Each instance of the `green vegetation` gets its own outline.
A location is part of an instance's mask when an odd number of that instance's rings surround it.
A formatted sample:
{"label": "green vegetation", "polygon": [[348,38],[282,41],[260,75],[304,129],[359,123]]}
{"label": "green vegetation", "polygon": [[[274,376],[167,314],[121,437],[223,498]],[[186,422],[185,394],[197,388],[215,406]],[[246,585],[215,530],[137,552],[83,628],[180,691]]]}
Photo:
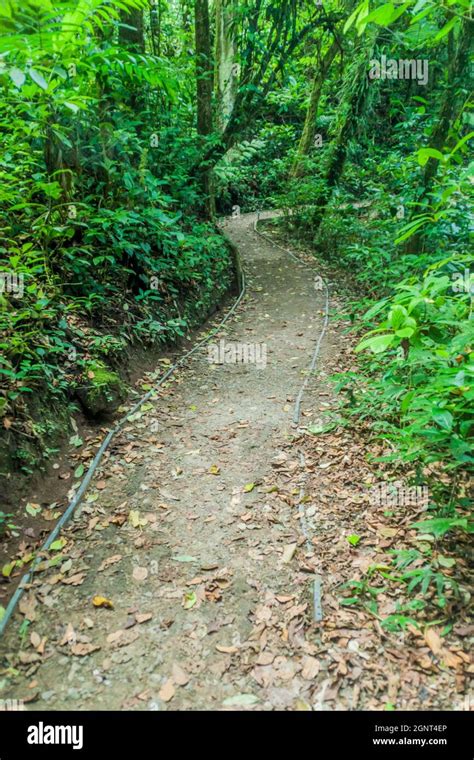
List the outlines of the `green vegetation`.
{"label": "green vegetation", "polygon": [[[48,440],[58,440],[31,400],[39,391],[49,398],[48,405],[57,410],[78,396],[84,400],[90,362],[105,362],[115,371],[125,362],[130,344],[160,344],[182,338],[217,303],[232,282],[229,251],[214,226],[202,217],[198,183],[189,170],[198,157],[193,110],[193,90],[189,83],[191,64],[183,46],[191,44],[190,31],[181,30],[176,41],[182,52],[167,56],[138,49],[127,13],[135,13],[146,4],[134,2],[6,2],[0,4],[1,167],[1,207],[0,270],[5,273],[0,294],[0,348],[2,446],[11,450],[2,472],[15,464],[30,472],[41,462]],[[85,409],[95,415],[105,404],[84,402]]]}
{"label": "green vegetation", "polygon": [[[473,527],[468,512],[468,474],[472,467],[474,376],[473,265],[469,250],[469,221],[472,198],[472,165],[469,154],[474,132],[470,46],[473,24],[469,0],[354,1],[252,0],[196,0],[193,8],[183,0],[0,0],[1,185],[0,408],[2,446],[15,452],[0,455],[2,470],[34,471],[58,431],[43,407],[49,405],[64,422],[68,404],[79,401],[91,417],[113,412],[125,398],[123,372],[132,345],[161,345],[182,338],[214,308],[233,283],[232,255],[215,225],[216,216],[273,207],[284,209],[279,223],[283,234],[311,249],[318,259],[351,275],[360,296],[350,305],[352,329],[359,333],[358,369],[335,378],[352,400],[342,411],[351,424],[367,427],[388,453],[377,460],[430,489],[427,517],[414,525],[427,540],[418,549],[395,551],[382,575],[418,596],[385,624],[392,631],[409,623],[431,587],[441,608],[448,593],[459,594],[443,546],[455,553]],[[353,588],[349,604],[364,598],[372,606],[378,592],[366,581]],[[346,539],[355,549],[360,538],[354,534]],[[0,531],[9,516],[0,512]]]}
{"label": "green vegetation", "polygon": [[[474,435],[474,381],[473,261],[469,246],[469,222],[472,206],[472,166],[469,162],[469,145],[473,137],[472,86],[468,52],[472,26],[467,3],[455,2],[436,7],[430,3],[370,4],[362,2],[344,25],[344,51],[348,58],[340,97],[335,99],[330,76],[317,92],[321,102],[313,130],[323,138],[296,154],[288,183],[283,186],[276,203],[286,210],[282,222],[286,234],[299,238],[322,259],[350,272],[365,296],[350,308],[355,331],[366,331],[356,350],[360,355],[359,370],[337,377],[339,390],[345,389],[352,403],[343,410],[352,422],[369,422],[374,435],[388,452],[374,461],[390,463],[394,472],[408,472],[415,483],[424,483],[430,491],[427,519],[414,524],[423,539],[420,549],[394,551],[393,570],[384,574],[389,580],[406,585],[408,595],[419,595],[407,604],[412,613],[427,606],[424,599],[433,587],[435,604],[443,608],[460,594],[450,573],[456,559],[442,557],[442,541],[453,550],[453,534],[461,543],[461,556],[467,549],[461,535],[471,533],[468,472],[472,472]],[[424,88],[409,78],[403,81],[367,79],[367,50],[372,60],[421,60],[431,72]],[[394,630],[413,620],[392,615],[386,626]],[[354,602],[367,593],[357,581]],[[370,602],[373,612],[377,606],[374,596]]]}

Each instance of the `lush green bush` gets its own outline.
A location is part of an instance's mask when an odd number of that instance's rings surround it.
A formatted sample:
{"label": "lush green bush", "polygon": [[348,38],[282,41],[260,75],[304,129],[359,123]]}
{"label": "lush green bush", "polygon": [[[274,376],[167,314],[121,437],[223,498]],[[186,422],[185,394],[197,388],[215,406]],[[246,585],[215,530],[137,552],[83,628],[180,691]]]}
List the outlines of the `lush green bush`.
{"label": "lush green bush", "polygon": [[191,169],[198,155],[191,93],[186,86],[190,61],[184,67],[179,56],[166,59],[150,53],[144,56],[117,45],[113,35],[103,34],[104,20],[116,23],[120,9],[111,4],[75,3],[59,0],[55,5],[26,1],[0,10],[0,18],[10,34],[1,36],[0,96],[1,110],[0,214],[2,221],[0,236],[0,414],[4,435],[11,437],[29,424],[27,441],[40,438],[45,425],[30,423],[31,401],[39,389],[59,404],[72,398],[91,359],[102,360],[116,369],[128,345],[138,341],[146,345],[175,341],[205,316],[228,288],[232,275],[231,258],[223,238],[200,215],[200,190]]}
{"label": "lush green bush", "polygon": [[[473,464],[472,447],[474,440],[474,321],[472,317],[471,282],[464,279],[463,259],[457,258],[432,265],[421,281],[411,278],[396,286],[394,295],[376,303],[363,317],[364,325],[371,325],[376,318],[378,323],[359,344],[357,351],[369,350],[375,356],[363,362],[363,389],[361,399],[365,415],[376,418],[376,428],[384,439],[391,441],[395,449],[390,459],[400,458],[421,465],[435,463],[450,471]],[[469,260],[465,257],[466,268]]]}

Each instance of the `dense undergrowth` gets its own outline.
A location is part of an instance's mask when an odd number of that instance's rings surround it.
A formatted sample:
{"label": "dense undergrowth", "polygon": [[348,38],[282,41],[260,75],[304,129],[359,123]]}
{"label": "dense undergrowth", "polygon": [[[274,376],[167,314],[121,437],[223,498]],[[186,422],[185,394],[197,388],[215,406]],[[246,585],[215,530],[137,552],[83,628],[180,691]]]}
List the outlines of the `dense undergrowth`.
{"label": "dense undergrowth", "polygon": [[[0,244],[1,291],[0,296],[0,408],[2,451],[0,458],[2,475],[18,467],[25,473],[33,472],[51,454],[61,429],[68,425],[69,403],[85,397],[77,391],[89,383],[102,383],[92,363],[100,361],[112,371],[125,367],[132,345],[160,345],[181,339],[215,307],[233,280],[230,252],[213,224],[202,218],[198,186],[189,169],[198,154],[193,126],[192,91],[185,84],[189,66],[182,55],[171,61],[153,54],[141,55],[124,45],[117,49],[115,36],[105,33],[100,16],[79,35],[74,24],[81,21],[65,2],[62,18],[51,22],[51,4],[28,2],[1,17],[10,34],[2,36],[0,74],[2,114],[0,124],[2,146],[0,202],[2,225]],[[111,409],[115,399],[106,385]],[[38,405],[38,395],[49,400]]]}

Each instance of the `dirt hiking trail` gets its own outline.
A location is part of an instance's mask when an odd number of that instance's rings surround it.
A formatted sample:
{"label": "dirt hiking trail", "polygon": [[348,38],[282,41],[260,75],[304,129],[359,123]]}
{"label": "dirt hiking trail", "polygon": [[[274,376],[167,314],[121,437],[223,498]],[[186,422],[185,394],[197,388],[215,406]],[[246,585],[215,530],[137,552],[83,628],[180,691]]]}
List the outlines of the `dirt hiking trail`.
{"label": "dirt hiking trail", "polygon": [[[293,422],[295,400],[304,381],[324,320],[324,292],[315,288],[311,272],[254,232],[254,213],[225,222],[225,232],[239,249],[247,279],[247,296],[225,328],[210,342],[215,346],[251,345],[259,362],[212,364],[207,347],[198,352],[115,438],[77,514],[64,533],[63,561],[39,575],[25,596],[1,646],[19,672],[8,696],[27,700],[27,709],[66,710],[322,709],[381,708],[400,667],[397,656],[374,663],[366,685],[359,678],[377,653],[363,651],[370,624],[348,611],[335,641],[325,629],[326,614],[337,615],[327,587],[331,580],[318,537],[318,516],[308,497],[300,504],[306,481],[305,461],[294,441],[300,434]],[[301,425],[309,424],[332,402],[326,376],[334,370],[336,337],[331,323],[302,403]],[[319,525],[326,543],[337,545],[337,513],[329,511]],[[313,594],[315,575],[320,576],[323,623],[315,622]],[[422,704],[421,683],[410,683],[411,708]],[[23,615],[30,623],[21,648],[18,624]],[[340,459],[339,472],[343,479],[351,460]],[[373,684],[386,667],[383,690]]]}

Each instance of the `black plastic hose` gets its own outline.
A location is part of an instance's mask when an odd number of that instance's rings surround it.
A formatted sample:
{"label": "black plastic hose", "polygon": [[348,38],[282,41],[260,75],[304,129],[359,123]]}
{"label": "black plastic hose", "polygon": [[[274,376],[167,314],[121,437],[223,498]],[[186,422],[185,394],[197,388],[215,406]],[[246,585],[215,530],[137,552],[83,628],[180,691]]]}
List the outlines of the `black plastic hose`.
{"label": "black plastic hose", "polygon": [[[233,315],[240,304],[246,292],[245,274],[241,270],[238,274],[240,282],[240,293],[225,317],[207,336],[186,353],[173,365],[167,371],[150,391],[145,394],[127,413],[106,436],[89,467],[75,495],[53,530],[39,551],[40,554],[48,550],[59,534],[61,530],[69,521],[75,510],[80,503],[95,472],[112,440],[123,427],[131,416],[137,412],[145,402],[151,398],[159,387],[191,356],[211,339]],[[10,600],[0,621],[0,637],[2,636],[13,613],[27,586],[31,581],[36,568],[41,560],[41,556],[38,556],[32,563],[28,572],[24,574],[15,592]]]}

